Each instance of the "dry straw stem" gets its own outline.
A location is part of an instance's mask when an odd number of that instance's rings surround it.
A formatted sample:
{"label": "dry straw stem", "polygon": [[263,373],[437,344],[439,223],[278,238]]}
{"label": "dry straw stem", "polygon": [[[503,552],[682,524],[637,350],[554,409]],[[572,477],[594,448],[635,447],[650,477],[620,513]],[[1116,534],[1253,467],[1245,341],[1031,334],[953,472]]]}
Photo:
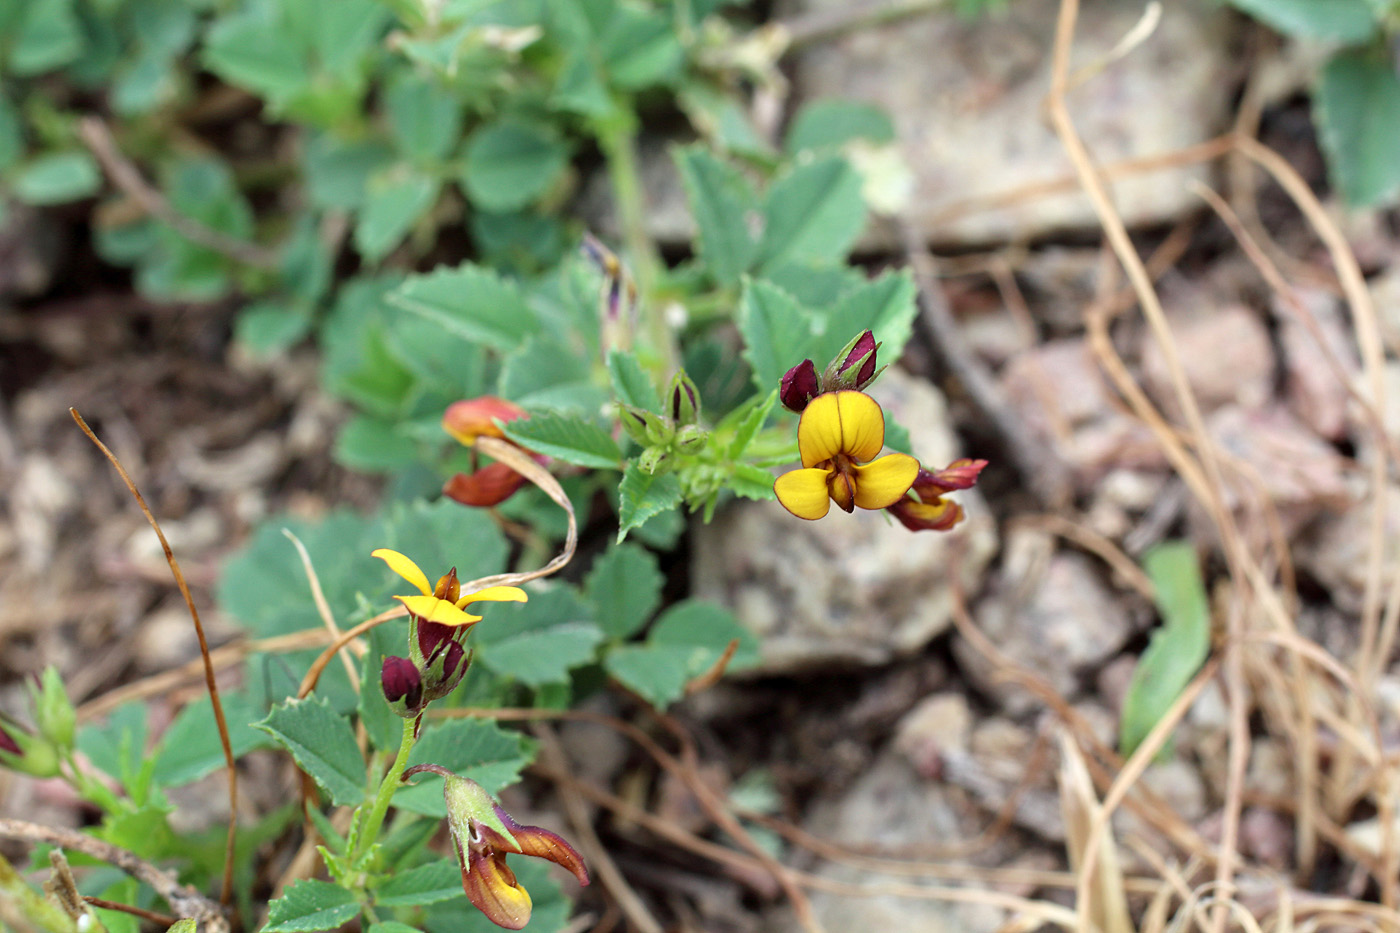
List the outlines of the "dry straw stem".
{"label": "dry straw stem", "polygon": [[165,872],[127,850],[75,830],[43,826],[14,819],[0,818],[0,836],[30,841],[51,843],[69,850],[77,851],[115,866],[150,887],[171,906],[177,915],[196,919],[207,933],[227,933],[229,928],[220,906],[206,898],[194,889],[179,883],[174,872]]}
{"label": "dry straw stem", "polygon": [[[313,601],[324,626],[333,640],[338,640],[342,633],[335,620],[325,596],[309,554],[301,540],[289,529],[285,528],[281,531],[296,547],[304,570],[307,575]],[[367,649],[363,644],[351,642],[340,654],[352,689],[358,695],[360,688],[360,674],[349,653],[358,647],[361,657]]]}
{"label": "dry straw stem", "polygon": [[[1098,819],[1101,812],[1091,779],[1078,748],[1067,732],[1062,729],[1059,736],[1061,755],[1059,786],[1070,864],[1078,874],[1079,910],[1081,917],[1087,914],[1093,927],[1106,933],[1132,933],[1132,922],[1129,914],[1119,858],[1107,821]],[[1085,896],[1086,887],[1092,891],[1092,899]]]}
{"label": "dry straw stem", "polygon": [[206,682],[226,764],[229,804],[229,819],[226,836],[225,861],[221,887],[220,904],[229,905],[232,897],[232,878],[237,822],[237,772],[224,711],[220,697],[206,636],[190,591],[167,539],[141,494],[116,456],[94,433],[75,408],[69,408],[70,415],[83,432],[111,463],[157,535],[174,579],[190,614],[199,644]]}
{"label": "dry straw stem", "polygon": [[137,168],[120,151],[107,125],[97,116],[86,116],[79,121],[79,136],[97,159],[112,182],[145,213],[169,226],[186,239],[244,264],[262,269],[276,269],[279,261],[275,251],[225,234],[178,212],[158,189],[148,183]]}

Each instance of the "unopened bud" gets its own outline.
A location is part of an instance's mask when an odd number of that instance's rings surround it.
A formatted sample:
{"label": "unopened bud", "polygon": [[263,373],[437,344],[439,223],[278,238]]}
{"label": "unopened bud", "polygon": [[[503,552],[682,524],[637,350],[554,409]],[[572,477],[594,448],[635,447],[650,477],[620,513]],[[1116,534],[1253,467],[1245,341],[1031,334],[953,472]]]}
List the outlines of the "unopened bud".
{"label": "unopened bud", "polygon": [[792,412],[801,413],[812,399],[822,392],[813,362],[808,358],[785,372],[781,380],[779,397],[782,404]]}
{"label": "unopened bud", "polygon": [[622,404],[619,408],[619,419],[630,437],[643,447],[669,444],[674,434],[674,427],[661,416],[646,410]]}
{"label": "unopened bud", "polygon": [[645,474],[652,475],[669,472],[674,466],[669,450],[665,447],[653,446],[645,449],[638,458],[637,463],[638,469]]}
{"label": "unopened bud", "polygon": [[53,777],[59,774],[60,756],[54,744],[44,736],[33,734],[8,720],[0,719],[0,766],[41,778]]}
{"label": "unopened bud", "polygon": [[387,704],[398,715],[405,718],[415,717],[421,710],[423,705],[423,688],[421,676],[417,667],[407,658],[388,656],[383,661],[381,672],[381,684]]}
{"label": "unopened bud", "polygon": [[69,749],[73,745],[76,720],[76,713],[66,693],[61,676],[55,667],[49,666],[43,672],[38,690],[31,689],[35,705],[37,725],[41,734],[60,749]]}
{"label": "unopened bud", "polygon": [[697,421],[700,409],[700,398],[694,382],[685,374],[684,370],[680,370],[673,377],[667,391],[667,412],[675,426],[687,425]]}
{"label": "unopened bud", "polygon": [[434,656],[430,657],[428,665],[423,672],[423,698],[424,703],[444,697],[451,693],[462,680],[470,664],[470,655],[457,640],[450,640],[442,644]]}
{"label": "unopened bud", "polygon": [[676,433],[674,444],[675,449],[681,453],[686,454],[697,453],[705,447],[710,435],[708,431],[696,424],[691,424],[680,428]]}
{"label": "unopened bud", "polygon": [[823,375],[822,383],[826,391],[861,390],[871,383],[879,373],[877,366],[877,351],[879,346],[870,330],[865,330],[837,354]]}

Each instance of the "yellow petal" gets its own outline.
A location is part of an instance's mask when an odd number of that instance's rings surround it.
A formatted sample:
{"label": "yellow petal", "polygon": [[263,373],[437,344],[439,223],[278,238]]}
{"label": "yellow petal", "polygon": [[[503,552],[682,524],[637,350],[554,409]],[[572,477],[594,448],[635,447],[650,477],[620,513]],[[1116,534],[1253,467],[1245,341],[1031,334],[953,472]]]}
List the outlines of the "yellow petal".
{"label": "yellow petal", "polygon": [[527,926],[532,910],[532,902],[528,893],[505,863],[504,854],[495,852],[480,853],[469,852],[461,872],[464,890],[471,902],[494,923],[507,929],[518,930]]}
{"label": "yellow petal", "polygon": [[856,487],[855,504],[863,509],[882,509],[894,504],[908,492],[918,474],[919,464],[915,458],[905,454],[896,453],[887,455],[862,466],[855,467],[855,477]]}
{"label": "yellow petal", "polygon": [[497,601],[528,602],[528,594],[520,588],[511,586],[494,586],[482,590],[466,594],[459,599],[456,604],[459,608],[476,601]]}
{"label": "yellow petal", "polygon": [[396,551],[385,548],[373,550],[371,556],[382,559],[388,564],[389,568],[413,585],[424,595],[431,595],[433,591],[425,574],[411,559]]}
{"label": "yellow petal", "polygon": [[814,520],[826,515],[830,506],[827,479],[830,471],[819,469],[800,469],[788,472],[777,478],[774,484],[774,490],[781,504],[790,512],[801,519]]}
{"label": "yellow petal", "polygon": [[838,401],[843,439],[843,450],[860,463],[871,460],[878,456],[883,446],[884,434],[884,421],[882,409],[874,399],[864,393],[852,391],[834,393]]}
{"label": "yellow petal", "polygon": [[879,405],[869,396],[854,390],[821,394],[809,403],[799,422],[798,439],[803,466],[809,468],[831,459],[838,453],[845,453],[859,462],[876,457],[883,445],[884,427],[883,415]]}
{"label": "yellow petal", "polygon": [[394,596],[412,613],[427,621],[434,622],[453,627],[470,625],[481,620],[480,616],[472,615],[451,603],[433,596]]}

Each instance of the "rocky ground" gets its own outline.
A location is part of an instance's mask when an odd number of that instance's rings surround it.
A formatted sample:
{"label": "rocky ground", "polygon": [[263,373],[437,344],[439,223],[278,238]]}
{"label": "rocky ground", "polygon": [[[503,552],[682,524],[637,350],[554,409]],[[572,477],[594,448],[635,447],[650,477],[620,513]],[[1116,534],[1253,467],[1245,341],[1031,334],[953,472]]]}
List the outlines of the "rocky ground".
{"label": "rocky ground", "polygon": [[[675,579],[731,607],[763,640],[763,667],[686,701],[674,719],[696,742],[703,781],[781,819],[783,860],[813,874],[807,917],[753,870],[720,867],[621,820],[600,819],[605,841],[634,887],[678,930],[1002,930],[1011,896],[1029,899],[1046,918],[1074,900],[1086,831],[1079,817],[1113,785],[1118,708],[1158,615],[1136,559],[1162,539],[1188,538],[1206,555],[1222,668],[1186,712],[1171,749],[1126,782],[1110,836],[1134,918],[1156,930],[1218,872],[1225,851],[1245,909],[1276,921],[1281,899],[1335,894],[1351,907],[1384,898],[1384,762],[1399,734],[1400,685],[1368,624],[1396,578],[1400,491],[1375,484],[1370,465],[1400,439],[1400,411],[1367,409],[1376,382],[1393,401],[1400,389],[1400,218],[1392,213],[1345,214],[1330,202],[1306,107],[1307,55],[1213,5],[1172,3],[1151,35],[1116,61],[1102,61],[1142,15],[1132,4],[1085,2],[1071,65],[1088,69],[1067,102],[1155,282],[1176,355],[1148,324],[1046,115],[1054,0],[1016,0],[1007,16],[967,21],[945,13],[841,35],[801,50],[790,67],[794,100],[831,93],[879,102],[894,114],[915,191],[908,220],[940,257],[923,300],[947,303],[955,333],[929,310],[907,357],[878,384],[880,400],[909,426],[926,461],[987,456],[982,490],[960,495],[970,519],[953,534],[913,536],[869,514],[798,527],[774,504],[741,504],[692,531]],[[87,254],[71,217],[12,213],[0,241],[0,633],[1,705],[17,700],[19,673],[57,662],[78,702],[195,657],[193,636],[155,540],[66,412],[79,407],[137,477],[180,557],[217,643],[237,635],[208,601],[220,561],[265,514],[373,503],[376,484],[331,465],[328,451],[343,410],[319,392],[309,350],[264,366],[229,351],[230,306],[150,306]],[[595,732],[561,730],[579,773],[700,836],[719,833],[676,778]],[[1346,265],[1279,185],[1208,143],[1237,126],[1281,154],[1321,196],[1365,277],[1373,309],[1340,283]],[[46,787],[0,775],[2,808],[59,824],[76,820],[69,802]],[[662,241],[682,243],[690,221],[657,146],[651,218]],[[907,261],[895,223],[873,225],[860,249],[875,264]],[[1202,184],[1224,193],[1241,217],[1255,256],[1201,196]],[[1174,428],[1147,423],[1113,378],[1117,366]],[[784,15],[807,16],[839,0],[799,0]],[[1201,410],[1198,432],[1180,401],[1183,382]]]}

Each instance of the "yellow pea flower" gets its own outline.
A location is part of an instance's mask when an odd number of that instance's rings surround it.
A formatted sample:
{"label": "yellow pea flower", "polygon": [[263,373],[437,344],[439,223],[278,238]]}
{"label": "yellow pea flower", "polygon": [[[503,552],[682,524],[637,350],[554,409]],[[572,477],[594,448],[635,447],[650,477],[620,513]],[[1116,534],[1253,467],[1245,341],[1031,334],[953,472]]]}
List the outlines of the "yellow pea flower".
{"label": "yellow pea flower", "polygon": [[371,556],[384,560],[392,570],[418,589],[421,595],[395,596],[421,622],[435,623],[451,627],[471,626],[482,618],[464,611],[465,605],[480,601],[503,601],[526,602],[529,596],[522,589],[511,586],[495,586],[461,595],[454,572],[443,577],[436,590],[429,585],[427,576],[411,559],[391,549],[381,548],[373,551]]}
{"label": "yellow pea flower", "polygon": [[883,411],[873,398],[855,390],[824,393],[812,399],[803,412],[798,426],[798,442],[803,468],[786,473],[775,480],[774,490],[782,506],[801,519],[816,520],[826,515],[832,500],[847,513],[858,507],[865,509],[883,509],[899,501],[908,492],[920,469],[917,459],[897,452],[878,458],[884,439]]}

